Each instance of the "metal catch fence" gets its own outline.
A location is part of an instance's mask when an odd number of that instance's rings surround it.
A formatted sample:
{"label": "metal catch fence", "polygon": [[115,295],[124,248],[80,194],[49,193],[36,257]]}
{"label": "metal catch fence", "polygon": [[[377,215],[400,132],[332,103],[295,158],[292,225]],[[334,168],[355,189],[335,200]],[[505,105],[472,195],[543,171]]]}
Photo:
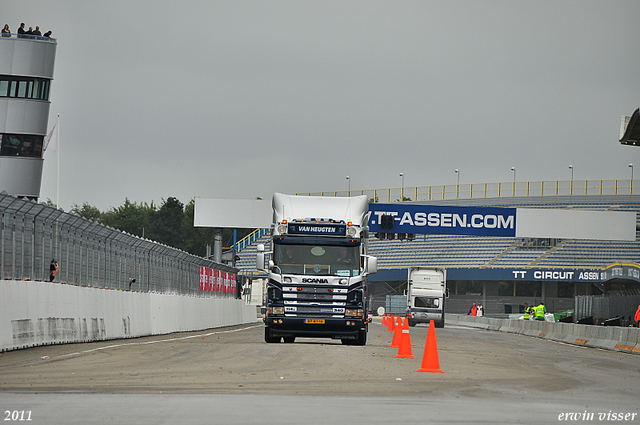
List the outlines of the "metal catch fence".
{"label": "metal catch fence", "polygon": [[45,204],[0,193],[0,264],[3,280],[28,280],[49,281],[51,260],[55,260],[59,267],[55,282],[108,289],[166,293],[210,297],[232,297],[236,294],[201,290],[201,267],[237,274],[237,269],[152,241],[135,236],[91,221],[72,213],[68,213]]}
{"label": "metal catch fence", "polygon": [[632,318],[640,305],[640,295],[631,295],[607,296],[602,295],[598,296],[575,296],[575,320],[577,321],[584,318],[591,317],[597,322],[603,320],[620,317]]}

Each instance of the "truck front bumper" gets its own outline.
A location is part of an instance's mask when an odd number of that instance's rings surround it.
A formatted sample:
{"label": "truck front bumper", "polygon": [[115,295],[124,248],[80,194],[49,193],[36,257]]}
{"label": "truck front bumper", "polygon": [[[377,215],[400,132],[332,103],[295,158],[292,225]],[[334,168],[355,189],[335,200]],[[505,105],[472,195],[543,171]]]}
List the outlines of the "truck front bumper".
{"label": "truck front bumper", "polygon": [[265,327],[269,328],[271,336],[280,336],[284,337],[288,336],[301,337],[321,337],[339,339],[354,339],[358,337],[359,332],[366,330],[366,324],[364,319],[359,318],[303,317],[292,317],[270,316],[265,319]]}
{"label": "truck front bumper", "polygon": [[427,323],[433,320],[436,322],[440,322],[442,319],[442,310],[427,310],[425,311],[412,311],[410,316],[411,320],[417,323]]}

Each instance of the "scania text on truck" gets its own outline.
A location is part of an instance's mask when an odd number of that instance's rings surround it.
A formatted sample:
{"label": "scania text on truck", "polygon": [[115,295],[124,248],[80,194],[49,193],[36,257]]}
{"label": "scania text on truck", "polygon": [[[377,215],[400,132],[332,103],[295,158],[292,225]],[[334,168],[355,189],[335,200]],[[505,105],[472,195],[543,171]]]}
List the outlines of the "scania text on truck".
{"label": "scania text on truck", "polygon": [[[296,337],[322,337],[340,339],[344,345],[365,345],[367,340],[368,314],[366,291],[367,275],[377,272],[377,259],[368,255],[368,200],[367,196],[347,197],[320,197],[287,195],[275,193],[272,200],[273,218],[271,229],[270,251],[266,253],[264,245],[258,245],[257,268],[268,272],[268,281],[265,296],[265,339],[266,343],[294,342]],[[266,255],[270,256],[265,268]]]}
{"label": "scania text on truck", "polygon": [[414,326],[418,323],[428,323],[432,320],[434,320],[436,327],[444,328],[445,318],[445,301],[448,297],[448,293],[446,287],[446,269],[435,267],[408,267],[407,296],[407,314],[409,325]]}

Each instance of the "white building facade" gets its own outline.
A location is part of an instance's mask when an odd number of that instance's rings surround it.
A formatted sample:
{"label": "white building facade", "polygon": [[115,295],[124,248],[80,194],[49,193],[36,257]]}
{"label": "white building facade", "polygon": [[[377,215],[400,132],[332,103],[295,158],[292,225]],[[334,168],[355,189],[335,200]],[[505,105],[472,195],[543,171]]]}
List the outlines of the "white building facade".
{"label": "white building facade", "polygon": [[12,195],[37,200],[40,194],[43,165],[43,144],[47,132],[50,107],[50,93],[54,70],[54,66],[57,43],[55,39],[46,37],[20,37],[16,34],[4,35],[0,38],[0,191],[4,191]]}

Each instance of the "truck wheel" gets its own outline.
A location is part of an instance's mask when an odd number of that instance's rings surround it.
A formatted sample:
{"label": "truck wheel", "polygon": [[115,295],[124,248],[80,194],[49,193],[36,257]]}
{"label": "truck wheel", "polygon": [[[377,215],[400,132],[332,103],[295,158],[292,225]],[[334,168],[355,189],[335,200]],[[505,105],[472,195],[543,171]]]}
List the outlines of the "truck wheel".
{"label": "truck wheel", "polygon": [[359,332],[358,339],[354,341],[354,345],[363,346],[365,346],[367,341],[367,331],[365,330]]}
{"label": "truck wheel", "polygon": [[342,344],[345,345],[349,345],[362,346],[366,345],[367,337],[367,331],[365,330],[363,331],[359,331],[356,339],[342,339]]}
{"label": "truck wheel", "polygon": [[440,320],[442,321],[435,322],[436,329],[437,328],[444,328],[444,320]]}
{"label": "truck wheel", "polygon": [[268,343],[280,343],[281,339],[281,337],[275,337],[271,336],[269,328],[265,327],[265,342]]}
{"label": "truck wheel", "polygon": [[410,327],[414,327],[416,324],[416,322],[410,319],[409,318],[408,323]]}
{"label": "truck wheel", "polygon": [[294,343],[295,341],[295,337],[283,337],[284,343]]}

